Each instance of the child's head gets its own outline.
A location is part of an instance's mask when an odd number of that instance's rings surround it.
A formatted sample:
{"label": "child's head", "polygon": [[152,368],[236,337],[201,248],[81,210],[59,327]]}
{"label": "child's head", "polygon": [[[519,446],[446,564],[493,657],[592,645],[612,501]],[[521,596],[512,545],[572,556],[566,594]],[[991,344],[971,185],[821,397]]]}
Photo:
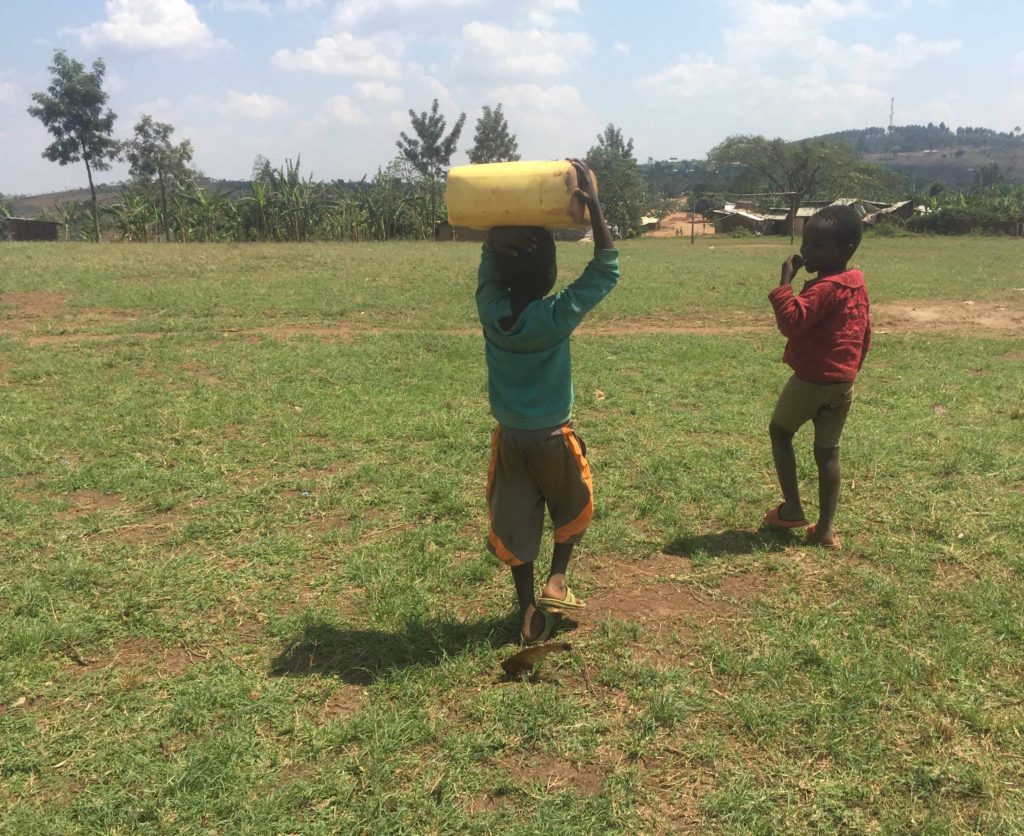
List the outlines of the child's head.
{"label": "child's head", "polygon": [[541,227],[529,227],[528,230],[532,235],[534,246],[532,250],[519,252],[515,255],[497,254],[497,269],[502,282],[510,292],[513,311],[520,312],[532,301],[543,298],[554,287],[557,271],[554,239],[549,231]]}
{"label": "child's head", "polygon": [[815,214],[809,219],[804,228],[801,250],[807,272],[829,273],[843,270],[861,242],[863,225],[860,216],[852,206],[842,206],[835,205],[826,207]]}

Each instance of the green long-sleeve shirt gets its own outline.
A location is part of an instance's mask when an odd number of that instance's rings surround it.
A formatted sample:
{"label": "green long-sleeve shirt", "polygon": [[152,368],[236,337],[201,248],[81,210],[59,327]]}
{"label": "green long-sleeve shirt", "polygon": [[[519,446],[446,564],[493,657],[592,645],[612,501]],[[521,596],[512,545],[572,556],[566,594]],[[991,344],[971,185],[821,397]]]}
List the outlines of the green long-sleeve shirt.
{"label": "green long-sleeve shirt", "polygon": [[570,419],[574,397],[573,391],[569,337],[588,311],[598,304],[617,283],[620,273],[617,249],[598,251],[578,279],[558,293],[530,303],[509,331],[501,327],[501,320],[511,315],[510,293],[499,281],[495,250],[484,243],[478,277],[476,300],[484,335],[491,413],[502,425],[518,429],[540,429],[561,424]]}

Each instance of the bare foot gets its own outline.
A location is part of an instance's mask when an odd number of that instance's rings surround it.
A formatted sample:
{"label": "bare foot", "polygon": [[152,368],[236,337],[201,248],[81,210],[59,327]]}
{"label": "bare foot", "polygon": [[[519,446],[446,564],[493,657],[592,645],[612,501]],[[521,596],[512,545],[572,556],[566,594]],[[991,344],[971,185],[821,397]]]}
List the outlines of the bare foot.
{"label": "bare foot", "polygon": [[831,549],[839,549],[842,545],[840,540],[836,533],[834,528],[823,529],[819,530],[817,525],[812,525],[807,527],[807,543]]}
{"label": "bare foot", "polygon": [[556,600],[564,600],[567,596],[567,588],[564,582],[564,578],[557,580],[549,579],[545,585],[541,592],[541,597]]}
{"label": "bare foot", "polygon": [[521,626],[521,634],[525,642],[528,643],[535,641],[537,637],[541,635],[546,625],[546,620],[542,611],[533,606],[529,606],[525,612]]}
{"label": "bare foot", "polygon": [[778,514],[780,519],[787,522],[794,522],[805,519],[804,513],[801,507],[793,509],[784,501],[778,508]]}

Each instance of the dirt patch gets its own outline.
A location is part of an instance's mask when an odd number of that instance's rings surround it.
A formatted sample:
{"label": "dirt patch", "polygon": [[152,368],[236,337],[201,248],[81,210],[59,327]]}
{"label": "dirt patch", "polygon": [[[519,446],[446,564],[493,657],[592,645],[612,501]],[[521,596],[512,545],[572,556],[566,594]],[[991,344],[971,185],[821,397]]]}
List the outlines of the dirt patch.
{"label": "dirt patch", "polygon": [[64,311],[68,301],[71,297],[67,295],[48,292],[30,291],[17,292],[13,291],[0,294],[0,304],[11,309],[12,319],[51,319]]}
{"label": "dirt patch", "polygon": [[592,797],[599,794],[607,773],[605,767],[599,763],[585,764],[574,764],[549,755],[537,753],[528,753],[520,758],[506,756],[498,759],[497,764],[498,770],[505,779],[517,785],[541,785],[548,794],[571,790],[577,795],[584,797]]}
{"label": "dirt patch", "polygon": [[159,677],[177,676],[185,672],[194,664],[206,656],[195,652],[191,652],[183,648],[166,648],[154,639],[136,638],[127,640],[117,645],[112,653],[96,659],[73,658],[76,664],[75,671],[83,675],[91,675],[106,671],[116,670],[128,672],[141,678],[147,678],[154,673]]}
{"label": "dirt patch", "polygon": [[158,514],[148,520],[119,527],[106,538],[113,541],[140,546],[156,545],[165,541],[186,522],[187,516],[185,512],[176,510],[169,512]]}
{"label": "dirt patch", "polygon": [[26,337],[25,344],[29,347],[37,347],[53,345],[60,346],[102,342],[111,342],[121,339],[134,339],[147,340],[158,339],[166,335],[162,332],[136,332],[128,334],[95,334],[84,332],[71,332],[73,333],[48,334]]}
{"label": "dirt patch", "polygon": [[960,334],[995,333],[1018,334],[1024,332],[1024,310],[1004,304],[965,301],[910,301],[872,305],[872,317],[875,330],[880,333],[888,331],[932,332]]}
{"label": "dirt patch", "polygon": [[120,509],[126,504],[124,498],[118,494],[106,493],[93,490],[84,490],[71,493],[65,497],[71,506],[68,510],[56,513],[54,518],[64,521],[77,519],[90,514],[113,511]]}
{"label": "dirt patch", "polygon": [[[72,344],[119,339],[118,335],[92,333],[88,328],[116,326],[136,321],[150,315],[151,311],[102,308],[88,308],[69,310],[68,301],[71,297],[67,295],[43,292],[10,292],[0,295],[0,303],[10,309],[8,315],[0,320],[0,334],[4,335],[24,337],[30,347],[57,344]],[[162,334],[147,333],[135,335],[144,338],[153,338]]]}
{"label": "dirt patch", "polygon": [[183,371],[194,380],[207,385],[216,386],[220,384],[222,380],[211,373],[200,364],[194,361],[186,364],[182,367]]}
{"label": "dirt patch", "polygon": [[317,722],[321,724],[337,719],[351,716],[363,708],[366,703],[366,689],[357,685],[340,683],[320,708],[317,714]]}
{"label": "dirt patch", "polygon": [[[1024,310],[994,303],[946,302],[930,302],[881,303],[872,307],[873,324],[877,333],[1019,334],[1024,333]],[[704,335],[774,333],[776,324],[769,313],[751,313],[743,311],[725,311],[716,313],[679,316],[648,316],[583,322],[579,334],[590,336],[633,336],[685,334]],[[1015,352],[1003,357],[1009,361],[1024,359],[1024,353]]]}
{"label": "dirt patch", "polygon": [[1010,362],[1024,362],[1024,351],[1019,352],[1009,352],[998,357],[999,360]]}
{"label": "dirt patch", "polygon": [[[590,568],[594,580],[605,589],[588,597],[587,609],[568,614],[583,627],[590,629],[608,617],[641,625],[645,632],[655,634],[679,646],[679,652],[685,657],[687,647],[696,645],[701,631],[711,624],[728,624],[744,617],[744,603],[758,600],[779,587],[783,580],[758,568],[731,574],[716,570],[695,570],[690,559],[666,554],[659,554],[647,560],[634,563],[598,563]],[[639,657],[655,660],[647,641],[628,644]],[[682,656],[672,658],[677,663]]]}
{"label": "dirt patch", "polygon": [[306,337],[314,337],[326,342],[337,342],[352,343],[357,336],[380,333],[379,329],[368,327],[355,327],[349,322],[339,322],[332,324],[286,323],[250,328],[229,329],[222,334],[226,337],[242,337],[248,340],[257,342],[266,338],[283,340]]}
{"label": "dirt patch", "polygon": [[703,217],[691,218],[690,213],[675,212],[662,217],[658,228],[650,232],[643,233],[643,238],[668,238],[681,237],[690,238],[691,232],[696,236],[706,236],[715,234],[715,229],[713,224],[703,220]]}
{"label": "dirt patch", "polygon": [[75,319],[81,323],[106,325],[127,322],[133,322],[151,315],[150,311],[139,309],[86,308],[81,308],[76,313]]}
{"label": "dirt patch", "polygon": [[344,474],[350,471],[351,467],[350,463],[339,460],[324,468],[314,469],[310,469],[302,471],[298,474],[298,478],[305,481],[317,481],[329,477]]}
{"label": "dirt patch", "polygon": [[635,336],[669,334],[687,334],[704,335],[769,332],[775,327],[772,317],[733,311],[707,317],[636,317],[606,321],[585,321],[577,331],[582,334],[596,336]]}
{"label": "dirt patch", "polygon": [[326,533],[332,531],[348,529],[351,524],[346,515],[341,512],[336,512],[329,514],[322,514],[311,519],[306,525],[307,531],[312,532]]}

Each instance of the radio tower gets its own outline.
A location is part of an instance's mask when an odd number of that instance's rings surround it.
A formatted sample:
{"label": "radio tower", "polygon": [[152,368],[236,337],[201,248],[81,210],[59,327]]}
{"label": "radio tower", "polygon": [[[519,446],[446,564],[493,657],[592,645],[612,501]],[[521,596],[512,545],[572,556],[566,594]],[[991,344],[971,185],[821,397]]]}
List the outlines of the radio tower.
{"label": "radio tower", "polygon": [[891,134],[893,130],[894,122],[894,97],[891,97],[890,106],[890,117],[889,121],[888,132]]}

